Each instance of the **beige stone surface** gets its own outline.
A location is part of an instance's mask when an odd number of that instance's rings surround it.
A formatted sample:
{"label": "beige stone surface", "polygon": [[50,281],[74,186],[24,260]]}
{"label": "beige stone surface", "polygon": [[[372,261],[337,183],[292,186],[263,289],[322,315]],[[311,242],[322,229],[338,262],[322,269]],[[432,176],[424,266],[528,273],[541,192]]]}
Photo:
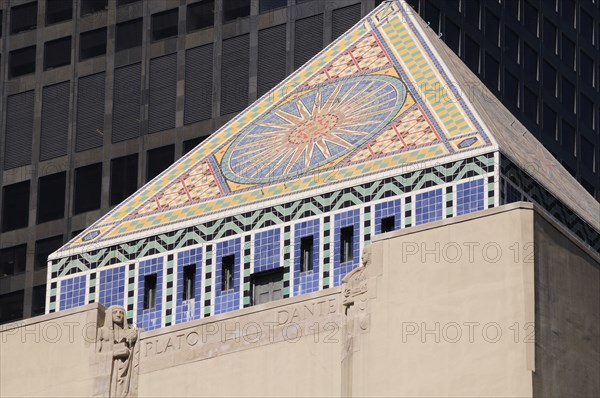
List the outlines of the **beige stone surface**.
{"label": "beige stone surface", "polygon": [[[518,203],[374,237],[363,266],[346,275],[343,286],[139,334],[138,397],[294,396],[492,397],[599,396],[600,340],[600,259],[529,203]],[[97,326],[104,323],[105,309],[95,304],[0,327],[0,397],[108,396],[110,361],[104,361],[95,341]]]}
{"label": "beige stone surface", "polygon": [[93,358],[100,305],[93,304],[65,311],[60,313],[45,315],[20,322],[0,326],[0,397],[87,397],[92,395],[95,368],[89,360]]}

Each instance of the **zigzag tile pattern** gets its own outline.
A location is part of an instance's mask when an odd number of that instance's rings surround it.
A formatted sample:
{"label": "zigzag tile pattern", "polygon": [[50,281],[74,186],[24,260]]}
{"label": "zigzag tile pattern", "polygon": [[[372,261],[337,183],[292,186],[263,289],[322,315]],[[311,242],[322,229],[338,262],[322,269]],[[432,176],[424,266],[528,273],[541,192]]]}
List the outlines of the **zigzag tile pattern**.
{"label": "zigzag tile pattern", "polygon": [[488,173],[494,170],[493,152],[483,155],[411,172],[342,189],[287,203],[210,221],[194,226],[154,236],[52,261],[52,278],[106,266],[119,262],[124,262],[139,258],[245,233],[283,223],[299,220],[321,214],[336,211],[388,197],[397,196],[415,191]]}

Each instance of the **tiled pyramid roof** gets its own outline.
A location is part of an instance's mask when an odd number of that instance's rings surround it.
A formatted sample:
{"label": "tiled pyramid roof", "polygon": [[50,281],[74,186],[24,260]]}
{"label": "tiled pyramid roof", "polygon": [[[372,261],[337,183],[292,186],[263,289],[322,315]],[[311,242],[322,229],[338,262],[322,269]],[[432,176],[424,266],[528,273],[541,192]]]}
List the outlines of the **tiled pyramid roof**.
{"label": "tiled pyramid roof", "polygon": [[318,189],[356,184],[357,181],[400,171],[406,167],[417,169],[426,165],[495,150],[497,145],[465,99],[452,85],[453,78],[425,36],[410,8],[400,1],[384,3],[268,93],[251,105],[210,137],[54,254],[52,258],[89,250],[167,231],[197,222],[270,204],[282,203],[298,197],[308,197]]}

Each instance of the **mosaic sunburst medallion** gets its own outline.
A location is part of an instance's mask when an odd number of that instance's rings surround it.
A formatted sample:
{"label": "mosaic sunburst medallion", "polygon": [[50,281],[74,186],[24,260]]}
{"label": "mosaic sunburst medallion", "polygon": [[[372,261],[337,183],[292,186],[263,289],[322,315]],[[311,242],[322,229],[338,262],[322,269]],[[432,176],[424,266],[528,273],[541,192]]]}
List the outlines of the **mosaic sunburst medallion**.
{"label": "mosaic sunburst medallion", "polygon": [[222,161],[222,169],[226,177],[235,182],[252,184],[276,182],[294,177],[311,171],[346,155],[378,134],[399,112],[406,98],[406,89],[399,79],[382,75],[372,75],[345,79],[312,89],[276,107],[258,119],[241,132],[226,152]]}

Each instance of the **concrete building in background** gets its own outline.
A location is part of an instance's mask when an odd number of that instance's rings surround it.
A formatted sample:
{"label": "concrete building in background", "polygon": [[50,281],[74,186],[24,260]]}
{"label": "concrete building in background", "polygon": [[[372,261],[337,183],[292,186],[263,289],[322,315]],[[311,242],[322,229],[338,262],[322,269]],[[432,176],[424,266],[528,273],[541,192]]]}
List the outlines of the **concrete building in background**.
{"label": "concrete building in background", "polygon": [[[600,393],[598,369],[600,324],[599,258],[535,205],[521,202],[375,236],[370,246],[370,259],[346,278],[342,286],[138,334],[131,378],[127,380],[130,396],[147,397],[185,396],[350,397],[382,396],[399,397],[469,396],[486,397],[597,397]],[[103,350],[101,337],[110,318],[101,304],[91,304],[2,326],[0,330],[0,395],[15,397],[107,397],[111,388],[110,366],[114,351]]]}
{"label": "concrete building in background", "polygon": [[[0,138],[1,163],[0,300],[0,323],[45,312],[46,256],[76,235],[255,100],[351,26],[382,1],[365,0],[331,1],[270,0],[250,1],[172,1],[98,0],[81,2],[8,0],[0,2],[2,39],[0,43],[2,124]],[[511,112],[589,192],[598,196],[598,99],[598,2],[555,1],[468,2],[423,0],[409,2],[473,72],[480,78]]]}

